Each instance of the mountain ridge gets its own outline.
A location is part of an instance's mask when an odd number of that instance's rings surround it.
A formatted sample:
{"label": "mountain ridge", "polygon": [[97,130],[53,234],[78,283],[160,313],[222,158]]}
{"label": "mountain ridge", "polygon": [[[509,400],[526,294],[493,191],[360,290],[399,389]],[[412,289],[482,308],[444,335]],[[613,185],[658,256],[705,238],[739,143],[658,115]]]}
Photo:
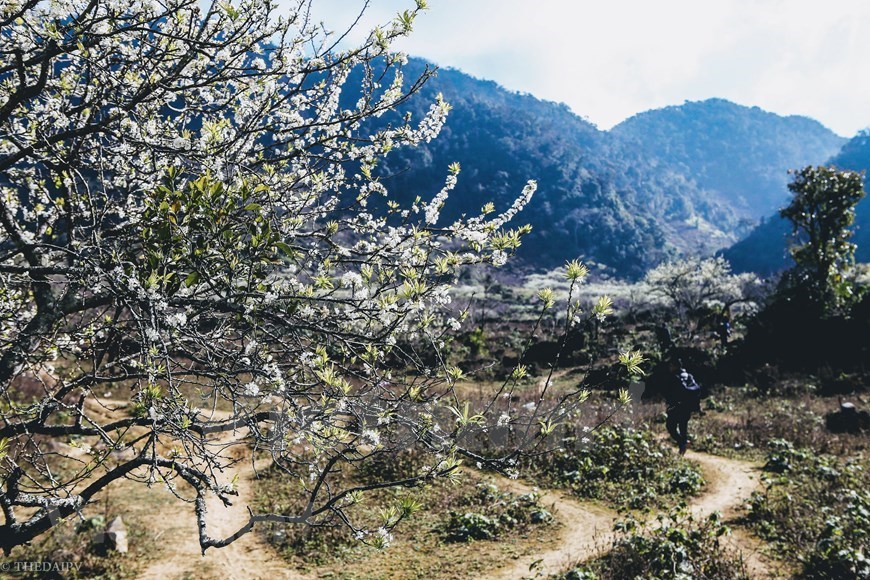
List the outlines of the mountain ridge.
{"label": "mountain ridge", "polygon": [[[777,213],[764,220],[746,237],[723,251],[722,255],[731,262],[737,272],[755,272],[767,275],[773,274],[786,268],[792,263],[788,251],[788,240],[791,229],[791,224]],[[827,160],[824,164],[846,170],[865,172],[865,191],[870,184],[867,175],[870,171],[870,131],[863,131],[847,142],[836,155]],[[855,207],[855,222],[851,228],[854,233],[852,239],[857,246],[855,257],[858,262],[870,262],[870,202],[866,196]]]}
{"label": "mountain ridge", "polygon": [[[439,92],[453,108],[440,137],[417,148],[391,152],[377,173],[401,203],[434,195],[443,185],[449,163],[459,162],[464,170],[442,213],[445,222],[462,214],[475,215],[486,202],[493,201],[499,211],[507,208],[529,179],[538,180],[538,192],[519,219],[532,224],[534,230],[518,253],[521,265],[544,270],[578,257],[610,269],[617,275],[635,277],[665,259],[681,253],[712,253],[733,244],[786,195],[787,170],[829,158],[846,141],[816,121],[803,117],[785,117],[718,99],[686,103],[642,113],[605,132],[560,103],[542,100],[530,94],[508,91],[493,81],[479,80],[454,68],[444,67],[406,102],[379,122],[396,124],[409,112],[415,120],[422,118]],[[411,58],[405,68],[406,79],[424,72],[427,61]],[[762,200],[754,205],[745,200]]]}

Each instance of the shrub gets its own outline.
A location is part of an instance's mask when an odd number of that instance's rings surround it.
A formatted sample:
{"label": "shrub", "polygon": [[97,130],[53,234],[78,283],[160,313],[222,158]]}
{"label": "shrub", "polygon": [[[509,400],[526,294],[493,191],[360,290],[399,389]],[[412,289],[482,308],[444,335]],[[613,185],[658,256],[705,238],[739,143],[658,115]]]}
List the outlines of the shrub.
{"label": "shrub", "polygon": [[490,483],[482,483],[477,485],[475,492],[464,497],[459,502],[460,506],[472,508],[476,511],[451,511],[443,530],[448,541],[461,542],[472,540],[490,540],[495,538],[504,530],[524,530],[533,525],[547,524],[553,521],[553,516],[539,503],[540,497],[536,491],[520,495],[500,491],[498,487]]}
{"label": "shrub", "polygon": [[771,475],[765,478],[766,487],[764,491],[754,493],[749,503],[748,520],[760,536],[779,545],[785,551],[796,553],[803,566],[800,577],[826,579],[843,578],[870,578],[870,492],[867,487],[866,460],[854,459],[845,460],[823,455],[817,455],[782,440],[773,440],[765,468]]}
{"label": "shrub", "polygon": [[805,556],[804,571],[807,578],[831,579],[838,578],[870,578],[870,554],[868,554],[868,534],[870,534],[870,495],[851,490],[846,496],[842,515],[832,515],[825,520],[825,525],[815,545]]}
{"label": "shrub", "polygon": [[[116,579],[137,577],[151,553],[153,542],[139,521],[127,519],[130,552],[124,554],[108,549],[105,543],[99,540],[100,533],[104,530],[106,522],[104,516],[85,516],[82,520],[70,519],[53,528],[22,551],[18,549],[12,553],[12,559],[18,562],[63,563],[71,567],[63,573],[11,568],[4,568],[14,573],[14,577],[39,579],[48,578],[111,578]],[[1,578],[12,577],[0,573]]]}
{"label": "shrub", "polygon": [[462,514],[452,513],[447,526],[447,536],[448,540],[452,541],[487,540],[494,539],[497,534],[499,527],[498,521],[478,513],[470,512]]}
{"label": "shrub", "polygon": [[771,450],[768,454],[764,469],[766,471],[777,473],[784,473],[793,469],[795,462],[806,462],[810,457],[808,450],[795,449],[792,443],[783,439],[773,439],[769,445]]}
{"label": "shrub", "polygon": [[646,523],[630,518],[615,525],[616,535],[607,554],[568,572],[561,577],[566,580],[617,579],[622,580],[632,578],[668,578],[688,580],[698,578],[714,578],[721,580],[747,578],[745,568],[739,556],[724,547],[719,539],[730,531],[722,522],[719,515],[715,513],[698,521],[682,505],[671,510],[667,516],[659,516],[654,523]]}
{"label": "shrub", "polygon": [[579,440],[572,438],[565,439],[563,447],[551,454],[538,458],[532,466],[546,479],[558,485],[569,487],[579,496],[613,501],[637,509],[673,502],[676,496],[690,495],[698,492],[705,483],[698,468],[675,454],[658,441],[652,431],[616,426],[595,430]]}
{"label": "shrub", "polygon": [[702,488],[705,482],[699,471],[692,465],[685,463],[680,463],[669,469],[670,477],[667,485],[667,489],[675,493],[680,492],[691,494],[695,493]]}

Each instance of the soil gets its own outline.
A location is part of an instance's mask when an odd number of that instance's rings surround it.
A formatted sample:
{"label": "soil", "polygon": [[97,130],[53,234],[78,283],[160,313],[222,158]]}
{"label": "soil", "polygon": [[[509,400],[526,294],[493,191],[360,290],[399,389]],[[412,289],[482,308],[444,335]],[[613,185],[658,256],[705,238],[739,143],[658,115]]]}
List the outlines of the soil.
{"label": "soil", "polygon": [[[150,490],[166,496],[157,500],[155,506],[166,507],[153,517],[149,531],[159,548],[154,560],[139,577],[149,579],[210,579],[311,578],[292,568],[259,534],[249,533],[225,548],[209,550],[202,556],[198,541],[198,531],[192,504],[181,504],[167,490]],[[620,516],[613,510],[594,502],[582,501],[558,491],[539,490],[541,504],[547,506],[562,524],[553,538],[549,550],[518,557],[487,576],[493,578],[528,578],[560,573],[599,554],[613,539],[612,525]],[[718,511],[726,521],[734,519],[744,502],[759,485],[759,466],[748,462],[690,451],[685,456],[699,464],[707,483],[705,491],[690,502],[689,507],[695,516],[702,517]],[[241,442],[246,431],[224,433],[218,443],[232,444],[231,453],[239,460],[224,474],[227,483],[236,477],[239,494],[228,508],[212,493],[208,499],[208,534],[213,537],[228,537],[248,521],[248,506],[253,503],[252,492],[257,469],[263,469],[266,465],[253,465],[249,449]],[[760,552],[761,541],[738,529],[727,540],[730,547],[742,553],[750,578],[776,577],[775,565]],[[516,493],[529,493],[533,488],[523,482],[501,478],[495,482],[504,489]]]}
{"label": "soil", "polygon": [[[599,549],[610,545],[613,538],[612,525],[620,516],[614,511],[592,502],[582,502],[558,492],[542,493],[541,503],[553,507],[557,519],[565,524],[550,551],[519,558],[496,572],[494,578],[515,579],[562,573],[570,568],[599,554]],[[707,484],[705,492],[690,502],[690,511],[697,517],[703,517],[718,511],[726,521],[734,518],[745,501],[759,485],[759,466],[752,463],[690,451],[685,455],[688,459],[699,463]],[[738,531],[727,539],[729,546],[742,554],[751,578],[774,577],[771,564],[760,552],[760,543],[749,535]],[[531,488],[518,482],[510,482],[509,489],[526,494]]]}

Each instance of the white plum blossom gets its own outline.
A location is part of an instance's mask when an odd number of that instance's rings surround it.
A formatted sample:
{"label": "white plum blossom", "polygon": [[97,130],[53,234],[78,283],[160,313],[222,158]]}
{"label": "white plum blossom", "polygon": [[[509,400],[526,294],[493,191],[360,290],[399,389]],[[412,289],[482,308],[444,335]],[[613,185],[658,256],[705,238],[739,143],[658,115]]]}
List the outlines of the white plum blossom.
{"label": "white plum blossom", "polygon": [[179,328],[185,326],[187,323],[187,317],[186,313],[182,312],[176,312],[166,317],[166,324],[173,328]]}
{"label": "white plum blossom", "polygon": [[[353,47],[336,48],[335,38],[305,16],[308,1],[234,0],[206,4],[181,0],[8,2],[0,11],[0,217],[0,343],[0,392],[10,389],[28,372],[56,373],[34,405],[35,415],[0,408],[1,437],[18,449],[33,435],[53,437],[61,424],[66,437],[100,437],[106,445],[130,445],[138,464],[107,465],[102,457],[37,492],[4,497],[4,514],[14,507],[44,506],[39,514],[26,509],[2,540],[12,548],[82,510],[89,499],[70,494],[92,482],[136,472],[136,481],[174,481],[184,497],[226,496],[218,476],[232,463],[225,442],[244,424],[246,441],[269,451],[312,504],[327,508],[310,522],[342,511],[343,483],[333,477],[344,465],[370,462],[365,445],[389,453],[434,436],[431,447],[446,452],[418,482],[449,474],[466,440],[442,422],[448,399],[442,371],[426,359],[441,360],[447,332],[462,327],[451,311],[451,287],[463,268],[483,264],[503,265],[515,248],[499,245],[503,228],[531,198],[536,184],[530,181],[505,213],[491,218],[486,211],[440,226],[440,215],[457,183],[458,164],[445,169],[445,181],[411,202],[394,190],[383,160],[390,151],[434,140],[448,118],[450,106],[439,94],[421,118],[383,116],[433,74],[407,79],[406,56],[391,49],[426,3],[409,1],[410,9]],[[55,470],[49,457],[34,452],[0,464],[0,480],[40,481]],[[97,395],[122,386],[133,403],[124,407],[99,400]],[[208,516],[198,517],[202,550],[224,544],[206,534]],[[420,411],[431,417],[426,431],[409,419]],[[372,417],[390,418],[379,431],[365,427]],[[391,526],[376,533],[389,544]],[[129,438],[130,421],[144,433]]]}
{"label": "white plum blossom", "polygon": [[352,271],[348,271],[343,274],[341,278],[341,286],[347,288],[357,288],[362,287],[364,283],[359,273]]}
{"label": "white plum blossom", "polygon": [[501,250],[495,250],[492,254],[492,264],[497,267],[503,266],[507,263],[508,257],[507,253]]}
{"label": "white plum blossom", "polygon": [[364,444],[376,447],[380,445],[380,435],[377,431],[369,429],[362,431],[361,438]]}
{"label": "white plum blossom", "polygon": [[530,179],[523,189],[521,195],[516,199],[508,210],[490,222],[498,229],[511,220],[529,203],[537,188],[537,182]]}
{"label": "white plum blossom", "polygon": [[456,174],[452,174],[447,177],[444,187],[426,207],[425,214],[425,220],[427,224],[434,225],[438,220],[442,206],[446,203],[450,191],[454,189],[458,181]]}
{"label": "white plum blossom", "polygon": [[699,258],[688,258],[664,263],[649,271],[638,286],[637,294],[644,297],[645,303],[663,305],[673,309],[680,317],[687,320],[690,315],[705,307],[724,311],[737,304],[746,309],[752,310],[763,295],[764,287],[754,274],[733,274],[729,263],[721,257],[703,259]]}
{"label": "white plum blossom", "polygon": [[379,536],[379,543],[381,548],[385,549],[389,547],[393,540],[393,534],[389,532],[386,528],[382,527],[377,529],[375,533]]}

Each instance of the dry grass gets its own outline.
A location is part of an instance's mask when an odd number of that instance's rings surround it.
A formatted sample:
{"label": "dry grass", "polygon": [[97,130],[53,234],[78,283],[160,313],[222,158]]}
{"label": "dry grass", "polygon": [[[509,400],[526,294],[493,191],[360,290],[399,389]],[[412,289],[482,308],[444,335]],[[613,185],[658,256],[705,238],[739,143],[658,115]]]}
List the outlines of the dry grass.
{"label": "dry grass", "polygon": [[[394,541],[387,550],[378,550],[355,540],[343,529],[306,530],[275,526],[259,530],[268,540],[279,543],[283,557],[297,570],[320,577],[363,578],[454,578],[479,577],[513,559],[539,552],[558,532],[558,523],[523,526],[513,530],[505,528],[496,539],[460,542],[450,540],[446,531],[451,512],[480,511],[481,507],[467,503],[477,495],[477,484],[493,481],[486,476],[472,470],[465,470],[458,484],[440,480],[415,491],[391,490],[371,494],[355,513],[361,520],[370,519],[401,495],[411,493],[422,503],[423,509],[404,521],[396,528]],[[287,497],[293,483],[267,478],[260,483],[258,503],[262,509],[269,509],[291,499]]]}

